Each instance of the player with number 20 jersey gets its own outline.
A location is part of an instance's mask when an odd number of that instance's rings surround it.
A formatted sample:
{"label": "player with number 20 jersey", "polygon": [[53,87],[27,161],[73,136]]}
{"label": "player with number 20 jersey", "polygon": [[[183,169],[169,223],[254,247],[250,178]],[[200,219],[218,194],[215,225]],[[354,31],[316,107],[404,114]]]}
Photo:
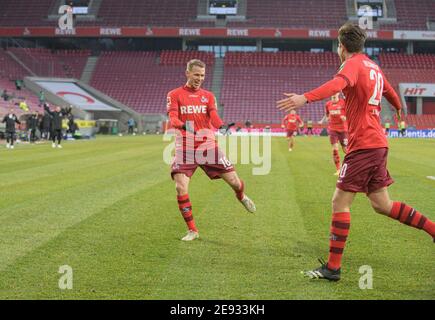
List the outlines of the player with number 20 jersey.
{"label": "player with number 20 jersey", "polygon": [[333,210],[330,237],[329,257],[327,262],[323,262],[319,268],[304,273],[311,278],[324,279],[335,281],[340,279],[342,256],[350,228],[350,209],[356,192],[366,193],[374,210],[379,213],[418,229],[422,229],[430,235],[435,243],[435,223],[407,204],[391,200],[387,188],[393,181],[387,169],[388,142],[384,134],[380,119],[381,109],[381,99],[384,95],[397,111],[398,117],[400,121],[401,102],[398,96],[387,80],[379,66],[371,60],[363,53],[364,45],[367,36],[364,30],[357,25],[348,22],[339,29],[338,43],[338,51],[342,64],[335,77],[318,88],[301,95],[293,94],[286,94],[287,98],[278,101],[278,107],[283,110],[292,110],[300,107],[307,103],[322,100],[342,91],[346,98],[346,118],[348,122],[348,152],[345,156],[332,201]]}

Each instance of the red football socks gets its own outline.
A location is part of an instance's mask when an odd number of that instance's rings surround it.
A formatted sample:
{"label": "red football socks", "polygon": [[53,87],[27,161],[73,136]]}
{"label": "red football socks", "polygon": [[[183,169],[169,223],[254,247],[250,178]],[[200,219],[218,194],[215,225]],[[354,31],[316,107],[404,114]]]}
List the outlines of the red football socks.
{"label": "red football socks", "polygon": [[350,212],[338,212],[332,214],[332,223],[330,231],[330,248],[328,262],[328,268],[336,270],[340,269],[341,265],[341,261],[347,238],[349,233],[350,225]]}
{"label": "red football socks", "polygon": [[435,223],[429,219],[413,208],[409,206],[404,203],[398,202],[393,202],[393,205],[389,217],[400,221],[400,222],[418,229],[422,229],[434,238],[435,238]]}
{"label": "red football socks", "polygon": [[234,189],[234,190],[236,194],[237,199],[240,201],[243,199],[244,195],[244,182],[241,180],[240,179],[241,184],[240,189]]}
{"label": "red football socks", "polygon": [[333,153],[333,160],[335,164],[337,170],[341,169],[340,168],[340,158],[338,150],[335,150],[334,148]]}
{"label": "red football socks", "polygon": [[198,231],[195,225],[195,224],[192,213],[192,208],[188,194],[184,194],[186,195],[177,196],[177,198],[179,209],[187,225],[188,229],[194,231]]}

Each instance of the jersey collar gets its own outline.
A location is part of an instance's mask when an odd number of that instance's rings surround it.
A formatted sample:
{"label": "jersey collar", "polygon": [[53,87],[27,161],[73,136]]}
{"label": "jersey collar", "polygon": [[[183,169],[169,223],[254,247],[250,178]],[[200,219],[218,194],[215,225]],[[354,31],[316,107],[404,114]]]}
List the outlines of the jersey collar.
{"label": "jersey collar", "polygon": [[186,85],[184,85],[183,88],[188,91],[191,92],[197,92],[202,88],[196,89],[192,89],[194,88],[189,87]]}

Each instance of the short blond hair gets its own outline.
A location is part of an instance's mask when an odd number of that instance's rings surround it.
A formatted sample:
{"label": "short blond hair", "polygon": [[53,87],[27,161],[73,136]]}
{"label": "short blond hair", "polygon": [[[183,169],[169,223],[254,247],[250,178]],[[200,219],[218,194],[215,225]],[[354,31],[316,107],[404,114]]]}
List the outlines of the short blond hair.
{"label": "short blond hair", "polygon": [[187,64],[186,70],[188,71],[192,71],[193,67],[196,66],[201,68],[205,68],[206,66],[206,64],[200,60],[198,59],[191,59]]}

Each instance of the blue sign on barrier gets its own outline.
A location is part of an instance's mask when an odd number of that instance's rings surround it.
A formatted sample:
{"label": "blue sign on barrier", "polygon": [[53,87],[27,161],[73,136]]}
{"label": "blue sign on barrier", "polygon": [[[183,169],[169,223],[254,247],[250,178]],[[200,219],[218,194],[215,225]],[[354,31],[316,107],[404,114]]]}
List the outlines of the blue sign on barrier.
{"label": "blue sign on barrier", "polygon": [[388,136],[388,137],[393,138],[403,137],[412,138],[435,138],[435,129],[432,129],[428,130],[406,130],[403,136],[399,130],[390,130]]}

